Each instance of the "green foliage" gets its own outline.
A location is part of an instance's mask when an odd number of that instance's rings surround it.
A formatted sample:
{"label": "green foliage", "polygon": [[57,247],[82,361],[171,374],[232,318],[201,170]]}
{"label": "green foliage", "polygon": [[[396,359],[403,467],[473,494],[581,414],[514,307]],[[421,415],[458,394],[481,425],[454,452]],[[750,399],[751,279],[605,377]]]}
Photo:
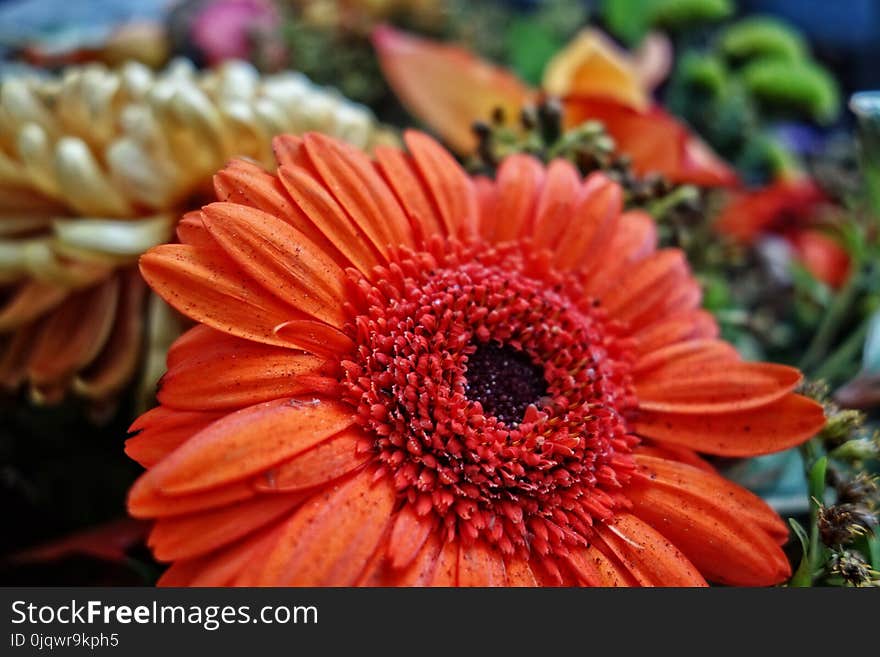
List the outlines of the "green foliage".
{"label": "green foliage", "polygon": [[714,55],[703,56],[693,52],[688,52],[680,59],[679,66],[680,74],[685,84],[689,87],[699,89],[713,98],[721,97],[725,92],[728,81],[728,72],[722,59]]}
{"label": "green foliage", "polygon": [[732,0],[604,0],[601,5],[601,13],[606,25],[613,34],[630,45],[637,44],[652,27],[661,27],[672,30],[676,30],[696,24],[718,21],[730,16],[735,8]]}
{"label": "green foliage", "polygon": [[526,81],[534,85],[540,84],[543,71],[546,64],[553,55],[563,47],[564,42],[540,25],[526,18],[520,18],[513,20],[505,36],[508,59],[513,69]]}
{"label": "green foliage", "polygon": [[609,30],[616,36],[626,43],[632,45],[638,43],[644,36],[650,27],[651,7],[655,4],[655,0],[603,0],[601,7],[601,15]]}
{"label": "green foliage", "polygon": [[583,3],[572,0],[547,0],[535,11],[506,17],[503,24],[499,24],[503,32],[503,58],[514,70],[518,75],[531,84],[539,85],[546,64],[552,56],[564,48],[580,27],[586,22],[588,15]]}
{"label": "green foliage", "polygon": [[773,58],[794,61],[805,60],[808,56],[808,49],[803,38],[796,30],[779,20],[767,17],[753,17],[739,21],[726,28],[719,37],[719,47],[726,57],[739,61],[743,61],[758,58]]}
{"label": "green foliage", "polygon": [[654,25],[675,29],[698,23],[716,22],[731,16],[736,8],[731,0],[654,0],[651,17]]}
{"label": "green foliage", "polygon": [[780,59],[761,58],[752,61],[743,71],[743,79],[747,88],[759,101],[770,106],[792,109],[805,113],[818,123],[829,123],[836,118],[840,104],[839,91],[836,81],[824,68],[810,61],[788,61]]}

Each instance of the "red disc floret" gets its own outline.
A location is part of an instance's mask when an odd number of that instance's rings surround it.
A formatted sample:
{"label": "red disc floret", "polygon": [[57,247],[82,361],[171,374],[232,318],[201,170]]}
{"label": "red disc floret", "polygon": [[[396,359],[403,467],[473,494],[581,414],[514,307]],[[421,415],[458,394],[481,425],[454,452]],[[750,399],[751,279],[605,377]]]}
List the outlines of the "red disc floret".
{"label": "red disc floret", "polygon": [[[374,273],[370,280],[353,274],[361,298],[351,330],[358,348],[344,363],[344,395],[357,408],[359,421],[372,439],[368,448],[395,484],[403,504],[411,504],[418,515],[434,514],[452,538],[457,533],[465,542],[483,538],[507,553],[559,554],[572,544],[587,544],[593,523],[610,519],[616,507],[627,503],[620,492],[634,467],[630,453],[639,440],[628,432],[626,417],[636,407],[630,378],[631,354],[619,326],[607,320],[601,307],[585,297],[575,279],[558,274],[520,245],[495,246],[432,243],[430,251],[402,254],[395,263]],[[467,381],[485,374],[469,368],[469,359],[482,348],[476,366],[492,367],[492,353],[515,352],[529,359],[543,378],[540,397],[522,402],[522,418],[501,420],[483,407],[492,405],[492,388],[480,387],[482,399],[474,399]],[[512,390],[539,390],[536,386],[516,385]]]}

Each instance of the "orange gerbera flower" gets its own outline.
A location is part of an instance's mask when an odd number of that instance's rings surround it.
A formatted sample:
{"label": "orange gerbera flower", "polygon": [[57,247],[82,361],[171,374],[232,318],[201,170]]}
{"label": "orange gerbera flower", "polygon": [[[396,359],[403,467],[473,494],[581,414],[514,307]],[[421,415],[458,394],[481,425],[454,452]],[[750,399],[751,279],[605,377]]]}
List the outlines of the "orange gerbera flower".
{"label": "orange gerbera flower", "polygon": [[160,582],[167,585],[705,585],[705,580],[758,586],[784,581],[790,568],[779,546],[787,537],[785,525],[761,499],[720,477],[696,452],[743,457],[788,448],[814,434],[825,422],[820,405],[791,392],[802,376],[790,366],[742,362],[732,347],[718,339],[715,320],[699,308],[700,290],[678,249],[657,250],[655,226],[646,213],[621,211],[621,188],[600,173],[583,180],[565,160],[545,166],[527,156],[509,157],[494,181],[469,178],[449,154],[422,133],[405,134],[408,152],[379,146],[375,162],[354,148],[320,134],[275,139],[277,174],[252,172],[229,202],[209,204],[180,222],[181,244],[157,246],[141,258],[141,270],[149,284],[173,306],[200,323],[171,348],[157,407],[135,422],[126,452],[148,468],[129,494],[130,513],[158,520],[148,541],[159,560],[173,563]]}

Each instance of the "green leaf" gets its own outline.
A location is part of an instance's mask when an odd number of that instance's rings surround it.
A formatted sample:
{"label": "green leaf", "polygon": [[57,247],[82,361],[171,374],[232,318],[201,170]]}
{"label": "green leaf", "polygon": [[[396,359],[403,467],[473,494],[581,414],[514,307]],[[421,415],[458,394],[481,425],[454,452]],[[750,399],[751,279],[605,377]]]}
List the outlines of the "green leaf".
{"label": "green leaf", "polygon": [[727,79],[727,72],[724,64],[721,59],[716,56],[693,52],[689,52],[680,59],[680,74],[683,81],[689,88],[697,88],[706,91],[714,97],[720,96],[724,91]]}
{"label": "green leaf", "polygon": [[564,42],[542,24],[523,18],[519,18],[512,21],[505,35],[505,48],[507,52],[507,57],[513,69],[526,81],[534,85],[539,85],[545,65],[554,54],[564,46]]}
{"label": "green leaf", "polygon": [[651,17],[651,24],[674,29],[698,23],[715,22],[729,17],[734,13],[735,7],[732,0],[655,0]]}
{"label": "green leaf", "polygon": [[874,312],[869,322],[868,329],[863,350],[863,359],[862,364],[864,372],[872,374],[876,373],[880,373],[880,310]]}
{"label": "green leaf", "polygon": [[813,465],[810,471],[808,484],[811,495],[815,500],[815,503],[821,504],[824,503],[824,498],[826,486],[827,456],[821,456]]}
{"label": "green leaf", "polygon": [[812,570],[810,562],[810,542],[805,529],[794,518],[789,518],[789,523],[793,531],[799,540],[802,550],[802,555],[799,565],[790,580],[789,585],[795,587],[808,587],[812,586]]}
{"label": "green leaf", "polygon": [[804,39],[796,30],[783,22],[773,18],[760,16],[745,19],[730,26],[721,35],[719,44],[722,51],[726,56],[739,61],[743,61],[755,58],[773,58],[791,61],[802,60],[808,56],[807,48]]}
{"label": "green leaf", "polygon": [[604,22],[611,33],[629,45],[634,45],[641,41],[650,27],[654,6],[658,0],[603,0],[600,10]]}
{"label": "green leaf", "polygon": [[840,102],[838,85],[833,77],[823,68],[815,63],[806,61],[792,62],[780,59],[760,58],[753,61],[742,70],[742,78],[749,91],[763,103],[792,112],[805,114],[820,123],[828,123],[834,120],[839,112]]}

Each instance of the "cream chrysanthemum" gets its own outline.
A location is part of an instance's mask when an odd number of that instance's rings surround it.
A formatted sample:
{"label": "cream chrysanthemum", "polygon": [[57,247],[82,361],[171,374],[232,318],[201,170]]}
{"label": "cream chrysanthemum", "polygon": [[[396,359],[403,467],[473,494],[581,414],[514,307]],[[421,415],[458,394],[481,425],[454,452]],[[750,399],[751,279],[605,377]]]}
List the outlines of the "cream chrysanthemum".
{"label": "cream chrysanthemum", "polygon": [[[176,219],[211,193],[211,177],[229,158],[242,156],[267,165],[272,163],[271,138],[277,134],[315,130],[334,135],[364,149],[391,138],[365,107],[352,103],[334,91],[318,87],[296,72],[262,77],[248,64],[234,61],[203,75],[181,60],[159,74],[133,62],[113,71],[98,65],[73,68],[58,78],[10,78],[0,85],[0,385],[13,390],[27,381],[34,401],[50,402],[61,398],[70,387],[84,397],[99,400],[112,396],[131,378],[138,361],[143,328],[144,287],[131,266],[140,253],[171,238]],[[237,169],[214,183],[219,197],[229,196],[238,176],[246,178],[259,170]]]}

